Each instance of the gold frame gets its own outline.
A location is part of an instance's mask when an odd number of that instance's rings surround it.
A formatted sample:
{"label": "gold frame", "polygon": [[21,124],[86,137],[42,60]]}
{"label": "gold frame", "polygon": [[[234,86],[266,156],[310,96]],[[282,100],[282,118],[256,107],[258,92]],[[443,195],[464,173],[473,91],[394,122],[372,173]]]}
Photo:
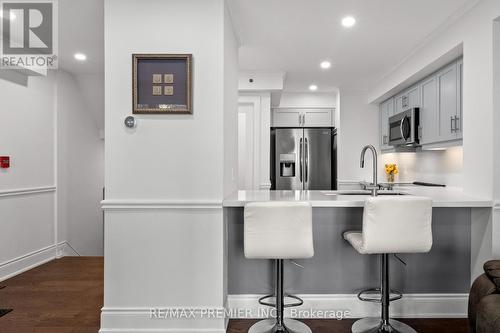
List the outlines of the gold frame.
{"label": "gold frame", "polygon": [[[192,54],[132,54],[132,84],[133,106],[133,114],[192,114]],[[137,83],[137,67],[140,59],[163,59],[167,60],[174,59],[182,59],[186,60],[187,67],[186,94],[186,108],[178,108],[174,109],[162,108],[138,108]]]}

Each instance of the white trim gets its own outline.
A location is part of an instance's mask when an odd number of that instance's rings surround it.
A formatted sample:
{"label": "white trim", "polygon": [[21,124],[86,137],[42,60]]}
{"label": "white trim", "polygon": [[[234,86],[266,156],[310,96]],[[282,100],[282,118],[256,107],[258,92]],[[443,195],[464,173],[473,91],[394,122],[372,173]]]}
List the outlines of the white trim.
{"label": "white trim", "polygon": [[0,197],[10,197],[24,195],[32,194],[36,194],[50,192],[55,192],[56,190],[56,186],[45,186],[41,187],[22,188],[18,189],[2,190],[0,192]]}
{"label": "white trim", "polygon": [[225,311],[225,307],[197,307],[179,306],[175,307],[161,306],[156,306],[153,308],[164,309],[173,309],[181,311],[185,310],[187,314],[194,310],[195,318],[169,318],[153,319],[150,317],[151,307],[103,307],[101,310],[101,327],[98,333],[125,332],[137,333],[162,332],[199,333],[226,333],[228,321],[224,318],[201,318],[201,310]]}
{"label": "white trim", "polygon": [[115,210],[138,210],[161,209],[222,209],[222,200],[151,200],[129,199],[108,199],[101,201],[101,208],[106,211]]}
{"label": "white trim", "polygon": [[157,328],[159,329],[151,328],[139,328],[135,329],[129,328],[113,329],[101,328],[97,333],[171,333],[169,332],[176,333],[226,333],[226,329],[199,329],[185,328],[187,329],[181,328]]}
{"label": "white trim", "polygon": [[[391,302],[391,315],[395,317],[406,318],[465,318],[467,315],[468,294],[405,294],[401,300]],[[356,294],[308,294],[304,295],[297,295],[303,299],[304,305],[295,309],[302,310],[349,311],[348,317],[353,318],[359,318],[380,315],[380,304],[368,302],[363,302],[358,300]],[[267,308],[258,304],[258,299],[261,295],[245,294],[243,295],[228,295],[228,301],[227,305],[232,313],[238,313],[237,309],[250,309],[252,313],[266,313],[258,310]],[[289,313],[289,309],[284,313]]]}
{"label": "white trim", "polygon": [[495,201],[493,206],[493,210],[496,211],[500,211],[500,201]]}
{"label": "white trim", "polygon": [[270,190],[270,189],[272,185],[270,182],[266,182],[268,183],[261,183],[259,187],[260,190]]}
{"label": "white trim", "polygon": [[[29,270],[52,260],[64,256],[72,256],[77,255],[76,253],[66,241],[64,241],[57,244],[54,244],[18,257],[7,261],[0,264],[0,281],[3,281],[7,279]],[[57,253],[61,254],[58,257]]]}

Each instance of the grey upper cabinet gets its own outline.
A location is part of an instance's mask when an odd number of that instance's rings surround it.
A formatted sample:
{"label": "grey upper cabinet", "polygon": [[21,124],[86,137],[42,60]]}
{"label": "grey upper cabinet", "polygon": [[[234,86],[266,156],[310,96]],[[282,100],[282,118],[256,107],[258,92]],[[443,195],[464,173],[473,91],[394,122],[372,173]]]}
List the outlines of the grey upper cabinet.
{"label": "grey upper cabinet", "polygon": [[420,139],[422,144],[427,144],[439,141],[438,114],[438,88],[436,75],[422,81],[421,87],[422,95],[422,102],[420,110],[420,121],[421,133],[422,135]]}
{"label": "grey upper cabinet", "polygon": [[[420,107],[420,132],[419,130],[420,142],[423,145],[432,145],[446,142],[446,143],[462,139],[462,79],[463,63],[461,59],[448,65],[415,85],[392,98],[394,107],[393,115],[413,107]],[[380,105],[381,122],[381,150],[387,150],[391,148],[384,144],[384,137],[388,131],[388,120],[385,125],[386,118],[390,117],[389,106],[386,105],[387,101]]]}
{"label": "grey upper cabinet", "polygon": [[458,80],[457,69],[457,64],[453,63],[436,74],[438,89],[439,106],[438,111],[439,129],[439,133],[438,137],[439,141],[447,141],[456,139],[457,117],[459,94],[459,88],[457,84]]}
{"label": "grey upper cabinet", "polygon": [[414,86],[395,96],[395,109],[394,114],[397,114],[406,110],[410,108],[420,107],[421,103],[420,83]]}
{"label": "grey upper cabinet", "polygon": [[393,147],[389,145],[389,118],[396,113],[394,112],[395,104],[395,98],[391,98],[380,105],[380,131],[381,135],[380,140],[380,146],[382,151],[393,149]]}
{"label": "grey upper cabinet", "polygon": [[463,101],[462,103],[463,97],[463,59],[457,60],[457,84],[458,90],[457,99],[458,97],[457,106],[458,104],[455,126],[455,134],[457,139],[463,139],[463,126],[462,128],[463,120]]}

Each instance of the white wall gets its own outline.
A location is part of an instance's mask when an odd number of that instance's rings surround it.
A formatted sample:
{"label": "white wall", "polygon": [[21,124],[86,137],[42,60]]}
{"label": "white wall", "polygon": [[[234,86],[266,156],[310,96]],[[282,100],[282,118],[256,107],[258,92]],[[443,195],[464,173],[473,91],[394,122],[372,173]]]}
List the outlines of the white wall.
{"label": "white wall", "polygon": [[374,146],[378,149],[379,126],[378,107],[366,104],[366,92],[354,91],[340,91],[340,108],[339,113],[340,125],[338,131],[338,177],[339,183],[364,180],[368,181],[372,181],[372,158],[369,152],[367,154],[365,168],[361,169],[359,165],[360,161],[360,153],[363,147],[370,144]]}
{"label": "white wall", "polygon": [[238,83],[239,77],[238,66],[238,54],[239,42],[233,30],[233,22],[226,7],[224,11],[224,68],[224,148],[224,196],[238,189],[238,110],[237,106],[238,102]]}
{"label": "white wall", "polygon": [[[81,255],[103,255],[103,219],[100,204],[104,182],[104,141],[100,139],[99,128],[89,107],[80,90],[80,86],[74,76],[60,70],[57,74],[58,160],[58,238],[66,241]],[[95,75],[95,82],[103,75]]]}
{"label": "white wall", "polygon": [[[2,231],[0,233],[0,281],[37,263],[55,257],[55,187],[56,183],[54,166],[55,156],[54,134],[55,130],[55,76],[51,74],[47,77],[31,77],[25,85],[17,84],[4,80],[0,80],[0,155],[11,155],[11,169],[0,169],[0,206]],[[23,190],[30,190],[37,193],[26,194]]]}
{"label": "white wall", "polygon": [[399,173],[396,177],[396,181],[401,182],[408,182],[419,181],[442,184],[449,186],[462,188],[463,184],[463,149],[460,145],[459,147],[451,147],[443,151],[424,151],[416,153],[390,153],[382,154],[380,161],[380,180],[385,181],[385,176],[383,168],[384,164],[389,163],[396,163],[399,169]]}
{"label": "white wall", "polygon": [[[181,320],[151,320],[148,313],[151,306],[167,307],[174,306],[183,307],[198,306],[221,309],[225,301],[224,225],[222,203],[224,192],[234,189],[237,175],[230,170],[237,170],[236,143],[237,45],[233,37],[223,0],[161,1],[110,0],[105,2],[105,136],[105,171],[106,199],[103,206],[105,210],[105,272],[104,305],[101,318],[101,332],[109,332],[118,329],[143,331],[149,329],[169,331],[212,329],[216,332],[225,332],[225,321],[219,320],[185,319]],[[193,115],[136,115],[137,127],[131,130],[124,127],[122,120],[131,113],[131,54],[144,53],[193,53]]]}
{"label": "white wall", "polygon": [[2,232],[0,236],[0,280],[61,255],[75,255],[69,244],[83,254],[102,255],[102,220],[98,205],[102,189],[88,190],[97,183],[102,184],[103,166],[102,143],[99,139],[98,129],[82,100],[79,90],[71,75],[61,70],[56,72],[50,70],[47,77],[29,77],[11,73],[9,80],[0,80],[0,155],[11,155],[11,169],[0,170],[0,210],[2,214]]}
{"label": "white wall", "polygon": [[280,101],[278,107],[293,107],[316,108],[335,108],[337,105],[337,95],[336,91],[331,93],[282,93]]}

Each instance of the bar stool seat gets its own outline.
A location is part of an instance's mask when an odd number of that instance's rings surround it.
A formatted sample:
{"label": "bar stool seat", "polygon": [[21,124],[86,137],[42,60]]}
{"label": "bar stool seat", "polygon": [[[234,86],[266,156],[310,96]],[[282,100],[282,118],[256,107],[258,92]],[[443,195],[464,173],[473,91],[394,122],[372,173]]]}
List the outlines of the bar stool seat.
{"label": "bar stool seat", "polygon": [[[297,296],[285,294],[283,286],[283,259],[292,259],[311,258],[314,254],[312,227],[312,206],[307,202],[274,202],[258,202],[246,203],[244,211],[244,249],[245,257],[251,259],[273,259],[275,263],[275,275],[276,281],[274,294],[264,296],[259,299],[260,304],[276,307],[276,318],[262,320],[256,323],[249,329],[249,333],[271,333],[278,332],[301,333],[311,333],[310,328],[302,322],[292,319],[284,319],[284,307],[297,306],[303,303]],[[297,302],[285,304],[285,297],[290,297]],[[275,304],[265,300],[275,297]]]}
{"label": "bar stool seat", "polygon": [[[405,324],[389,318],[389,303],[402,297],[401,293],[391,290],[389,284],[389,254],[404,253],[424,253],[430,251],[432,244],[432,201],[428,198],[412,196],[406,197],[370,197],[365,202],[363,217],[363,231],[347,231],[343,233],[343,237],[359,254],[379,254],[381,258],[381,272],[382,279],[381,288],[366,289],[358,293],[358,298],[363,301],[380,302],[382,310],[381,318],[366,318],[356,321],[352,327],[352,333],[417,333],[414,329]],[[380,299],[364,297],[367,292],[380,292]]]}

